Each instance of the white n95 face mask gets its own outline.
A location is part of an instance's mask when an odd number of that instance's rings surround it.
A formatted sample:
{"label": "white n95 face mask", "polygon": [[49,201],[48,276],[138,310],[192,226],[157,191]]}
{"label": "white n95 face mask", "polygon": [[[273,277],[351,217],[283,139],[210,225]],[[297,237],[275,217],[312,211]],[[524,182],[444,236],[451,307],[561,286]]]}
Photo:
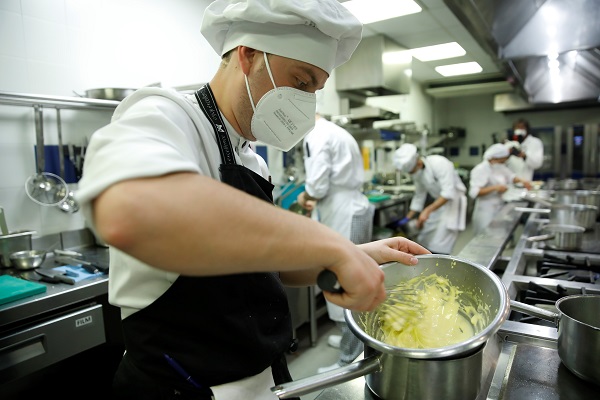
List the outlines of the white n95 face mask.
{"label": "white n95 face mask", "polygon": [[282,151],[287,152],[303,139],[315,126],[316,94],[306,92],[290,87],[276,87],[270,68],[266,53],[263,53],[268,73],[274,88],[265,94],[255,106],[250,92],[247,75],[244,76],[249,98],[254,111],[251,123],[252,134],[258,140]]}

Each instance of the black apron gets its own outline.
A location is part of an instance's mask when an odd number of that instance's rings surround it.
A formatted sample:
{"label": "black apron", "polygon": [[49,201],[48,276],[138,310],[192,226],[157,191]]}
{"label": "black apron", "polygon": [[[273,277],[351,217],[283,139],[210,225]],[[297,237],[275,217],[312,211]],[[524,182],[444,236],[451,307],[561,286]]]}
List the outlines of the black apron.
{"label": "black apron", "polygon": [[[114,391],[121,398],[168,399],[210,399],[211,393],[209,387],[235,381],[258,374],[271,365],[275,384],[291,381],[284,354],[293,346],[291,320],[286,294],[277,273],[248,273],[243,274],[208,277],[179,276],[170,288],[150,305],[122,320],[125,343],[127,351],[115,376]],[[221,181],[254,196],[273,203],[272,192],[274,186],[258,174],[236,163],[231,142],[210,88],[207,84],[195,93],[202,110],[213,126],[223,162],[220,167]],[[166,361],[167,354],[194,379],[194,385]],[[232,237],[232,246],[237,245]]]}

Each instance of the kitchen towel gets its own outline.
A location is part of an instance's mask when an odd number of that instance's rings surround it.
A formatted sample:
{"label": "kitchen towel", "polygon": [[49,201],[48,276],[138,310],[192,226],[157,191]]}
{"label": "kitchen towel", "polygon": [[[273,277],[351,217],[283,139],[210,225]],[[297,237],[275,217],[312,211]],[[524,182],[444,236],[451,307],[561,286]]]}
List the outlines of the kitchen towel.
{"label": "kitchen towel", "polygon": [[0,305],[24,298],[33,295],[46,292],[47,288],[45,285],[6,275],[2,275],[0,278]]}

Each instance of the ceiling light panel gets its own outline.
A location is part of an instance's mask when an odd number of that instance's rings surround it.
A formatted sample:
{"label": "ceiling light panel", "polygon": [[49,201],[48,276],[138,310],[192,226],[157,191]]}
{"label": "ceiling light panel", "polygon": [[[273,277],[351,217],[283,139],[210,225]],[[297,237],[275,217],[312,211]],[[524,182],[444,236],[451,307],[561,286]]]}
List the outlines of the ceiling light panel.
{"label": "ceiling light panel", "polygon": [[476,62],[466,62],[468,63],[463,63],[447,65],[435,67],[435,70],[442,75],[446,77],[451,76],[464,75],[478,73],[482,72],[482,67]]}
{"label": "ceiling light panel", "polygon": [[451,58],[458,57],[465,55],[466,51],[456,42],[448,43],[424,47],[412,49],[410,51],[413,57],[419,60],[424,62]]}
{"label": "ceiling light panel", "polygon": [[341,4],[344,6],[358,18],[363,24],[367,24],[375,22],[420,12],[422,9],[417,3],[412,0],[350,0]]}

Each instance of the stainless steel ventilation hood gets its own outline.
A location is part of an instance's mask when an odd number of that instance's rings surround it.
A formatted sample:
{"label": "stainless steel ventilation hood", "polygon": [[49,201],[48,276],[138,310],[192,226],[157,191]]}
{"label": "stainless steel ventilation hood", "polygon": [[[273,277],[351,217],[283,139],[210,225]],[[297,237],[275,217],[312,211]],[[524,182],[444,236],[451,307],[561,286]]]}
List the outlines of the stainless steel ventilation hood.
{"label": "stainless steel ventilation hood", "polygon": [[600,94],[600,22],[600,1],[593,0],[443,0],[446,4],[480,44],[493,58],[508,78],[518,84],[526,99],[532,104],[585,103],[598,103]]}
{"label": "stainless steel ventilation hood", "polygon": [[363,38],[349,61],[335,69],[335,83],[336,89],[343,97],[343,93],[365,97],[402,94],[408,94],[410,90],[410,77],[405,73],[412,67],[412,57],[406,53],[402,53],[405,49],[390,39],[382,35],[377,35]]}

